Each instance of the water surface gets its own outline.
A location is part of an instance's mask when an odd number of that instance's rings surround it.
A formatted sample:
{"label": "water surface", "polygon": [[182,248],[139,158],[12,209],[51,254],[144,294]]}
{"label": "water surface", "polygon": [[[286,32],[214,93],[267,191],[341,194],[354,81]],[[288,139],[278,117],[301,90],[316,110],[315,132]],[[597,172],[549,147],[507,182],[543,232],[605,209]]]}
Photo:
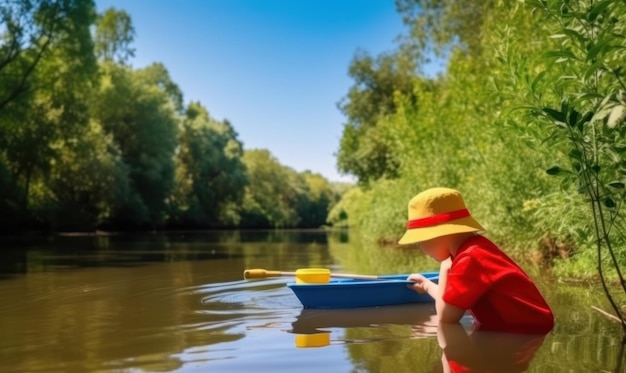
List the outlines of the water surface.
{"label": "water surface", "polygon": [[341,310],[305,310],[286,284],[293,279],[283,277],[251,281],[242,280],[243,269],[261,268],[291,271],[299,268],[326,267],[333,271],[381,275],[436,269],[436,263],[416,253],[400,250],[363,247],[346,233],[328,234],[322,231],[275,232],[215,232],[0,239],[0,372],[244,372],[259,371],[288,372],[444,372],[464,364],[483,371],[574,372],[623,372],[624,362],[621,328],[592,309],[594,305],[608,310],[600,287],[589,288],[556,283],[547,275],[531,271],[555,312],[557,325],[552,333],[540,338],[485,334],[466,336],[472,320],[465,319],[461,325],[439,331],[433,322],[434,308],[432,304]]}

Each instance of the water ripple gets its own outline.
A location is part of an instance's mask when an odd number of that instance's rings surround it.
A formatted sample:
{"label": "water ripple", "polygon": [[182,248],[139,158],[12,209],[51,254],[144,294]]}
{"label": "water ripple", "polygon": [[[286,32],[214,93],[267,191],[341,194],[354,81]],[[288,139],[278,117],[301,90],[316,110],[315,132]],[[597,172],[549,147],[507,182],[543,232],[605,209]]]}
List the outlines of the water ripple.
{"label": "water ripple", "polygon": [[227,310],[232,312],[233,309],[240,310],[247,312],[251,310],[263,310],[288,309],[301,308],[301,304],[290,289],[286,287],[284,281],[270,281],[248,282],[235,281],[235,282],[214,284],[205,286],[198,287],[192,291],[196,294],[202,295],[201,304],[205,306],[219,305],[218,310],[208,309],[213,312],[224,312]]}

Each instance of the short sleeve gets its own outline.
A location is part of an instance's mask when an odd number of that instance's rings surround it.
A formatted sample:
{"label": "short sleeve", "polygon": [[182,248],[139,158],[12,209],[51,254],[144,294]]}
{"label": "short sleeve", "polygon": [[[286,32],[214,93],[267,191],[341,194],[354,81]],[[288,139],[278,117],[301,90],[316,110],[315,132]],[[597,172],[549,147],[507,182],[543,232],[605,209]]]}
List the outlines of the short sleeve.
{"label": "short sleeve", "polygon": [[474,257],[465,251],[464,255],[457,257],[453,262],[449,272],[446,286],[443,296],[443,300],[449,304],[464,309],[470,309],[483,294],[487,291],[490,282],[483,266],[478,259]]}

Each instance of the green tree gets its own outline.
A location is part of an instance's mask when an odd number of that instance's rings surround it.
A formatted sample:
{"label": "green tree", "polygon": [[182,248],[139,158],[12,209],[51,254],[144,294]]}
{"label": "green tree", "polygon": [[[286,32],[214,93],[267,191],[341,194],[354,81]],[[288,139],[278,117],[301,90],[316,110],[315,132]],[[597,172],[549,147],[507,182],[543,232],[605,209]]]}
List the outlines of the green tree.
{"label": "green tree", "polygon": [[0,87],[0,111],[4,109],[9,103],[39,86],[31,81],[38,66],[45,58],[51,48],[63,49],[78,67],[92,63],[92,53],[93,45],[89,28],[93,23],[96,15],[94,2],[90,0],[33,0],[29,1],[11,1],[0,4],[0,79],[3,83]]}
{"label": "green tree", "polygon": [[296,226],[299,222],[294,203],[294,191],[289,178],[293,176],[293,170],[288,169],[279,163],[277,159],[267,150],[254,149],[244,151],[243,160],[248,171],[249,183],[245,190],[244,198],[240,214],[241,218],[240,226],[255,228],[279,228]]}
{"label": "green tree", "polygon": [[306,188],[301,199],[305,201],[298,210],[298,214],[301,220],[300,227],[317,228],[327,223],[327,218],[332,207],[339,199],[339,195],[335,188],[320,174],[307,171],[298,174],[305,181]]}
{"label": "green tree", "polygon": [[177,156],[176,189],[171,200],[177,212],[179,223],[213,227],[236,224],[239,219],[236,208],[241,202],[247,182],[246,170],[243,161],[243,144],[237,139],[238,135],[228,121],[219,122],[211,118],[208,112],[200,103],[192,102],[187,108],[181,131]]}
{"label": "green tree", "polygon": [[177,145],[178,128],[180,121],[178,110],[183,99],[180,91],[170,79],[166,69],[160,64],[154,64],[136,71],[126,66],[106,62],[102,64],[102,76],[99,90],[92,103],[92,115],[102,126],[107,134],[111,134],[114,142],[121,152],[123,160],[129,171],[130,189],[124,201],[115,208],[109,223],[114,225],[143,226],[156,226],[163,223],[166,218],[166,199],[172,190],[174,183],[174,152]]}
{"label": "green tree", "polygon": [[8,211],[14,211],[19,223],[26,224],[22,219],[31,219],[35,217],[47,225],[45,214],[55,202],[50,196],[48,178],[64,142],[82,130],[87,125],[86,92],[90,91],[97,67],[94,56],[90,30],[96,15],[92,1],[34,1],[0,5],[0,15],[4,23],[0,53],[0,78],[3,82],[0,91],[0,168],[7,177],[2,179],[0,186]]}
{"label": "green tree", "polygon": [[383,177],[398,177],[398,164],[381,132],[380,122],[387,116],[396,112],[396,103],[394,99],[394,93],[399,92],[412,99],[418,99],[413,94],[415,71],[415,64],[402,53],[382,55],[375,58],[364,52],[358,52],[349,67],[349,74],[354,82],[347,95],[339,104],[339,108],[347,118],[347,122],[344,126],[340,146],[337,157],[338,168],[342,172],[355,175],[361,183],[365,183]]}
{"label": "green tree", "polygon": [[75,231],[96,229],[100,223],[110,218],[117,201],[126,194],[129,187],[128,172],[110,135],[105,134],[99,124],[93,121],[80,131],[58,143],[57,156],[51,168],[46,184],[53,205],[48,219],[57,230],[70,230]]}
{"label": "green tree", "polygon": [[409,29],[409,34],[403,40],[403,49],[413,55],[413,59],[420,65],[427,63],[435,56],[447,58],[451,52],[460,46],[462,51],[476,55],[483,53],[483,37],[490,32],[484,26],[497,7],[498,2],[492,0],[478,1],[471,0],[462,2],[451,0],[395,0],[396,6],[402,17],[404,23]]}
{"label": "green tree", "polygon": [[340,228],[355,227],[359,225],[353,221],[358,218],[356,208],[361,205],[360,200],[364,192],[357,186],[346,188],[342,186],[342,188],[339,192],[340,200],[331,206],[331,210],[329,211],[327,219],[328,223],[334,227]]}
{"label": "green tree", "polygon": [[130,15],[123,10],[119,11],[114,8],[109,8],[104,13],[99,16],[95,36],[95,50],[96,54],[101,60],[125,64],[129,58],[134,57],[135,50],[131,46],[134,40],[135,32]]}

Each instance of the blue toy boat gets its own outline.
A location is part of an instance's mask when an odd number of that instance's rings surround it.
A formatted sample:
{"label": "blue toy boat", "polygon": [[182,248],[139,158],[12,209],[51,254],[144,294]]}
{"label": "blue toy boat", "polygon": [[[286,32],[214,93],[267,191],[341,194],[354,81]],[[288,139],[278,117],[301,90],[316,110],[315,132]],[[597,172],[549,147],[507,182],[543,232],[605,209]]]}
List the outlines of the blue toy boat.
{"label": "blue toy boat", "polygon": [[[286,284],[295,294],[305,309],[328,309],[349,308],[382,306],[413,303],[429,303],[434,301],[428,294],[420,294],[406,287],[412,282],[405,280],[409,275],[391,275],[387,276],[380,276],[375,280],[351,279],[333,279],[326,283],[321,284],[291,283]],[[421,274],[435,282],[438,278],[438,272],[427,272]]]}

